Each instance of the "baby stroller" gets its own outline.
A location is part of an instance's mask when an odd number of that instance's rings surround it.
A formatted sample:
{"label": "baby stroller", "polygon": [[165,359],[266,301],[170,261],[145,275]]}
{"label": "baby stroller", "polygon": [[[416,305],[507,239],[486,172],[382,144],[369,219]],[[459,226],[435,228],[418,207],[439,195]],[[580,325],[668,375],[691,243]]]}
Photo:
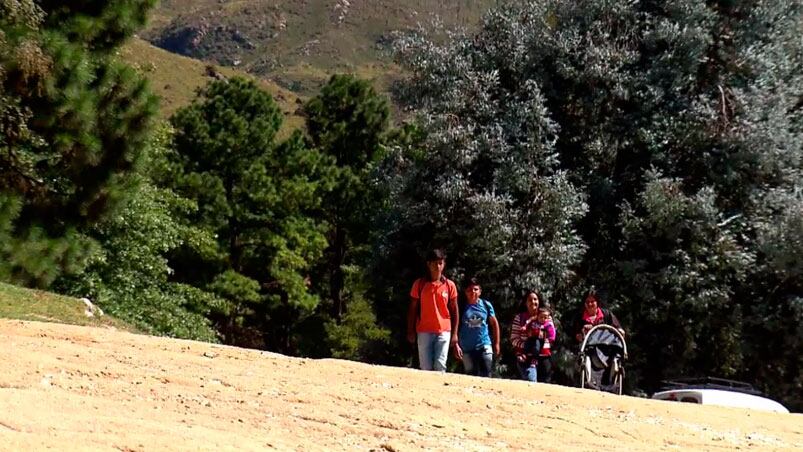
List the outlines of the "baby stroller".
{"label": "baby stroller", "polygon": [[625,371],[623,364],[627,357],[627,349],[625,340],[621,332],[612,326],[603,324],[592,327],[585,336],[580,349],[579,357],[581,369],[581,388],[589,388],[618,394],[622,394]]}

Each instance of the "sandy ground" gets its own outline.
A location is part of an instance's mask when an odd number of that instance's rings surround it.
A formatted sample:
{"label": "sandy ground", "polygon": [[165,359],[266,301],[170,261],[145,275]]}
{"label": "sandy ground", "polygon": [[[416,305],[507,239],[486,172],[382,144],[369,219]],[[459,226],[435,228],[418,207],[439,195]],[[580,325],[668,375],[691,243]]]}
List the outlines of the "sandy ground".
{"label": "sandy ground", "polygon": [[424,449],[494,450],[498,449],[579,450],[611,449],[616,450],[803,450],[803,414],[781,414],[638,399],[552,385],[434,373],[333,360],[310,360],[204,343],[143,336],[106,329],[43,323],[0,320],[0,364],[0,450],[58,449],[63,450],[374,450],[395,451]]}

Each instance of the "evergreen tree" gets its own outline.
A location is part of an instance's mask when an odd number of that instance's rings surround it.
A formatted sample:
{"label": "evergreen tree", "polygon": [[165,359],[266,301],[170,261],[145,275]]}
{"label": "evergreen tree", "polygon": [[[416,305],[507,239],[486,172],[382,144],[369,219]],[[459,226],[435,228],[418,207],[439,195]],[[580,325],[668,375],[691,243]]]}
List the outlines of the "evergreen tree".
{"label": "evergreen tree", "polygon": [[380,200],[370,183],[371,173],[382,152],[383,141],[388,131],[389,106],[386,100],[375,92],[368,82],[346,75],[334,75],[322,89],[320,94],[309,101],[305,108],[307,130],[311,146],[334,158],[337,170],[335,187],[327,196],[322,208],[324,215],[331,228],[328,234],[329,246],[326,251],[327,271],[329,285],[328,296],[332,304],[331,317],[338,323],[347,309],[344,297],[344,265],[364,265],[371,219],[380,204]]}
{"label": "evergreen tree", "polygon": [[744,340],[746,363],[746,374],[756,381],[766,382],[764,386],[770,393],[785,399],[789,408],[798,411],[803,407],[803,345],[800,340],[803,336],[803,235],[803,192],[798,184],[796,188],[772,191],[763,198],[761,219],[755,224],[757,258],[748,281],[738,294],[753,303],[747,303]]}
{"label": "evergreen tree", "polygon": [[156,0],[74,0],[67,2],[60,0],[36,0],[40,7],[47,13],[44,19],[44,24],[47,29],[58,29],[69,41],[81,41],[94,52],[109,52],[114,50],[124,41],[145,25],[147,18],[147,13],[156,5]]}
{"label": "evergreen tree", "polygon": [[305,336],[321,338],[310,344],[310,348],[320,348],[320,342],[327,341],[334,356],[355,359],[374,359],[380,350],[386,349],[388,332],[378,325],[372,306],[366,296],[369,288],[364,277],[370,252],[372,219],[382,207],[382,192],[373,185],[373,173],[382,155],[389,130],[389,108],[387,100],[375,91],[368,82],[348,75],[334,75],[322,89],[320,94],[310,100],[305,107],[307,130],[310,146],[333,158],[335,165],[333,190],[327,194],[321,207],[321,211],[329,226],[327,233],[328,244],[315,283],[319,287],[325,301],[322,305],[329,312],[321,312],[320,324],[310,325]]}
{"label": "evergreen tree", "polygon": [[153,178],[163,179],[170,168],[165,159],[171,140],[171,130],[163,126],[154,137],[144,156],[142,167],[131,177],[135,194],[117,213],[86,228],[83,232],[98,243],[102,252],[78,275],[60,278],[54,285],[57,291],[79,297],[88,296],[107,313],[126,321],[144,332],[196,340],[217,341],[217,336],[208,317],[212,310],[223,305],[224,301],[198,288],[170,280],[173,269],[168,266],[166,255],[180,246],[191,249],[210,247],[214,242],[213,236],[193,225],[183,224],[178,220],[197,212],[197,204],[179,197],[169,189],[156,187]]}
{"label": "evergreen tree", "polygon": [[[176,131],[171,175],[161,182],[185,197],[198,203],[198,212],[187,217],[187,221],[206,231],[216,239],[212,247],[192,249],[183,248],[172,255],[177,280],[212,292],[227,302],[213,313],[226,343],[262,346],[287,353],[295,352],[297,340],[294,336],[297,323],[312,314],[320,299],[310,291],[310,269],[326,247],[326,224],[311,215],[320,207],[322,195],[331,188],[331,161],[319,152],[305,146],[301,134],[297,132],[284,142],[276,143],[275,138],[282,121],[282,114],[269,95],[249,81],[236,78],[209,83],[196,102],[176,113],[171,119]],[[257,341],[247,332],[255,329],[260,333]]]}
{"label": "evergreen tree", "polygon": [[[12,238],[3,248],[1,276],[17,282],[45,286],[62,272],[76,273],[98,252],[92,240],[78,232],[78,228],[98,220],[131,192],[126,176],[135,166],[146,143],[157,102],[133,70],[117,61],[111,51],[144,22],[144,16],[152,1],[129,1],[93,2],[93,15],[87,15],[79,8],[67,7],[59,3],[6,0],[0,4],[0,97],[3,105],[0,109],[0,189],[15,213],[9,231]],[[81,21],[82,27],[67,26]]]}

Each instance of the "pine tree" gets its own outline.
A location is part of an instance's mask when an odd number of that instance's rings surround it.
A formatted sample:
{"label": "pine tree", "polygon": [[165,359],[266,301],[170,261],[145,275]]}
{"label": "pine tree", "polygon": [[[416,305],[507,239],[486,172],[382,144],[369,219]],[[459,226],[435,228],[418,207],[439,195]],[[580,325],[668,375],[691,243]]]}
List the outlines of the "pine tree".
{"label": "pine tree", "polygon": [[311,146],[334,158],[337,169],[335,187],[327,196],[322,208],[325,217],[331,228],[328,234],[330,244],[326,252],[327,270],[329,285],[328,297],[332,304],[331,317],[338,323],[347,309],[343,294],[345,278],[343,266],[352,265],[364,266],[366,262],[364,254],[368,246],[371,221],[381,202],[370,182],[371,172],[380,158],[388,131],[389,106],[386,100],[375,92],[368,82],[345,75],[334,75],[322,89],[320,94],[309,101],[305,107],[307,130]]}
{"label": "pine tree", "polygon": [[[173,254],[172,261],[178,280],[212,292],[227,302],[213,314],[226,343],[262,346],[287,353],[295,353],[294,327],[315,309],[320,299],[310,290],[310,268],[320,257],[326,245],[326,224],[311,215],[319,209],[323,194],[331,188],[331,161],[317,151],[306,147],[298,131],[282,143],[276,143],[276,136],[282,121],[282,114],[268,93],[261,90],[252,82],[236,78],[212,82],[206,87],[197,101],[176,113],[171,119],[176,131],[172,173],[163,183],[181,195],[197,203],[199,211],[186,220],[217,238],[212,247],[189,250],[184,248]],[[245,333],[252,328],[259,329],[260,340],[255,342]]]}
{"label": "pine tree", "polygon": [[376,92],[368,82],[349,75],[335,75],[305,107],[307,133],[310,146],[331,157],[335,163],[333,189],[325,197],[320,210],[329,227],[327,234],[328,247],[314,279],[323,301],[317,322],[309,321],[303,334],[308,345],[305,354],[317,355],[321,353],[321,343],[326,343],[332,356],[354,359],[376,361],[386,354],[389,331],[380,325],[374,313],[374,306],[368,298],[369,287],[366,275],[371,248],[373,218],[383,205],[382,190],[376,190],[372,182],[377,163],[382,157],[389,134],[389,108],[387,100]]}
{"label": "pine tree", "polygon": [[0,189],[8,199],[19,199],[19,207],[10,232],[16,244],[6,244],[3,257],[4,276],[18,282],[45,286],[61,273],[75,273],[85,265],[97,250],[92,240],[78,232],[79,227],[96,221],[125,198],[130,189],[125,177],[135,166],[146,144],[157,103],[144,82],[133,70],[117,61],[111,51],[143,24],[146,11],[153,1],[87,2],[91,15],[77,5],[68,7],[58,3],[5,0],[1,4],[3,15],[0,19],[0,96],[2,100],[0,146]]}

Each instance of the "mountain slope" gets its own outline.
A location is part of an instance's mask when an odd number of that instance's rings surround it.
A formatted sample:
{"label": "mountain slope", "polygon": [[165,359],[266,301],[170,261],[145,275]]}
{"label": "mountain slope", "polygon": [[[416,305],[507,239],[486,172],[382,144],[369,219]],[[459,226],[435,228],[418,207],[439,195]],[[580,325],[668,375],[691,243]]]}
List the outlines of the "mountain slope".
{"label": "mountain slope", "polygon": [[591,450],[605,447],[619,450],[796,449],[803,447],[801,414],[788,415],[631,398],[550,385],[425,372],[335,360],[312,360],[204,343],[143,336],[102,329],[42,323],[0,320],[0,341],[11,346],[0,347],[0,362],[6,363],[0,377],[0,443],[7,450],[57,449],[180,450],[242,450],[285,449],[324,450],[365,449],[389,451],[427,449],[491,450],[500,449]]}
{"label": "mountain slope", "polygon": [[196,96],[197,90],[216,77],[224,77],[228,78],[236,76],[252,78],[264,89],[271,94],[285,115],[284,132],[301,127],[304,119],[296,113],[302,101],[297,95],[270,82],[250,75],[232,68],[214,66],[201,61],[168,52],[153,46],[142,39],[134,38],[127,43],[120,52],[121,58],[139,70],[151,83],[151,88],[161,99],[160,113],[165,119],[178,109],[189,104]]}
{"label": "mountain slope", "polygon": [[150,24],[142,36],[152,43],[172,52],[225,65],[236,66],[248,72],[273,79],[287,88],[309,95],[334,72],[354,73],[377,82],[380,87],[387,86],[398,71],[391,63],[386,51],[387,39],[392,31],[410,29],[420,23],[428,24],[436,17],[449,27],[474,25],[494,0],[307,0],[247,0],[223,2],[218,0],[163,0],[153,12]]}

